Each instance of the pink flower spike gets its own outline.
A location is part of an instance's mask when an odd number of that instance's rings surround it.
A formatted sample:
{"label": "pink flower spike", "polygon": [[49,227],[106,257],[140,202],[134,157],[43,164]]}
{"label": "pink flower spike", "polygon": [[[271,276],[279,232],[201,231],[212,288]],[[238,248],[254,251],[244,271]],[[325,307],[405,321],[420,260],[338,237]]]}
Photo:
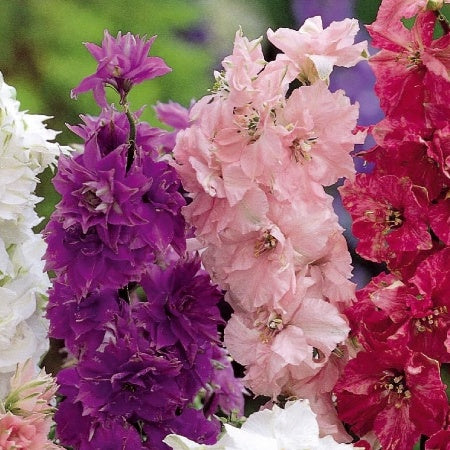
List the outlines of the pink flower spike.
{"label": "pink flower spike", "polygon": [[304,86],[294,91],[287,101],[282,114],[282,119],[285,124],[286,134],[283,139],[285,147],[288,151],[284,153],[284,163],[287,167],[285,178],[292,184],[291,179],[305,175],[312,180],[325,186],[333,184],[341,177],[354,178],[355,171],[353,161],[350,154],[356,144],[364,143],[365,133],[352,134],[356,126],[358,115],[359,105],[351,103],[341,90],[333,93],[328,90],[325,82],[319,81],[310,86]]}
{"label": "pink flower spike", "polygon": [[120,96],[120,102],[124,102],[128,93],[134,85],[167,73],[171,70],[160,57],[147,57],[151,46],[156,38],[155,35],[147,41],[145,36],[141,38],[128,33],[123,36],[120,31],[115,39],[105,30],[101,47],[91,43],[85,43],[88,50],[98,62],[97,71],[93,74],[83,79],[79,85],[71,91],[71,95],[74,99],[80,93],[92,90],[96,101],[102,107],[107,107],[105,85],[109,85],[116,89]]}

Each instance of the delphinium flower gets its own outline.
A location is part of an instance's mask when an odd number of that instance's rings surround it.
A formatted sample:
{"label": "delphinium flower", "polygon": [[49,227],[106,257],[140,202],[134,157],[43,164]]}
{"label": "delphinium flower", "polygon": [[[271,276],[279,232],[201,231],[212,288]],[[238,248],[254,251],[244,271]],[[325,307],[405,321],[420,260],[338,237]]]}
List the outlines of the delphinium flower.
{"label": "delphinium flower", "polygon": [[[448,205],[449,181],[446,163],[448,141],[449,25],[440,12],[443,2],[396,2],[385,0],[381,5],[376,21],[369,28],[374,45],[382,49],[370,60],[377,79],[376,90],[386,117],[371,130],[377,145],[360,155],[375,166],[372,173],[358,175],[354,181],[346,181],[341,190],[343,201],[353,219],[353,232],[359,240],[356,250],[365,258],[386,264],[387,269],[356,294],[357,302],[346,311],[354,340],[358,341],[361,351],[348,365],[336,387],[339,415],[357,435],[374,434],[376,442],[386,449],[410,449],[419,438],[423,441],[430,437],[430,449],[447,436],[448,403],[440,373],[450,361],[448,341],[450,325],[448,292],[450,271],[448,229],[449,210]],[[409,30],[401,19],[414,17],[413,27]],[[434,38],[435,24],[441,29],[441,37]]]}
{"label": "delphinium flower", "polygon": [[[61,394],[67,397],[60,405],[55,418],[58,424],[57,433],[63,443],[89,448],[96,439],[97,430],[114,425],[116,432],[124,439],[129,439],[130,426],[140,437],[143,448],[165,448],[161,441],[171,430],[191,438],[202,439],[209,443],[214,442],[220,427],[218,420],[207,420],[201,409],[190,412],[190,405],[197,393],[208,386],[217,378],[212,360],[216,358],[215,349],[218,344],[217,326],[221,321],[216,304],[221,294],[211,285],[207,273],[200,271],[200,260],[176,261],[165,270],[153,265],[141,280],[142,292],[133,294],[131,304],[114,302],[115,308],[101,310],[104,323],[91,319],[92,301],[108,301],[99,295],[87,304],[84,323],[86,328],[92,324],[92,330],[82,335],[87,340],[81,348],[79,337],[75,347],[82,350],[77,366],[62,370],[58,376]],[[70,423],[75,420],[80,423],[81,430],[74,436]],[[73,330],[83,330],[81,325],[75,328],[76,322],[80,322],[78,315],[73,322]],[[236,400],[231,407],[235,409],[242,401],[236,393]],[[229,377],[228,382],[233,385],[233,378]],[[85,414],[89,416],[88,422],[84,418]],[[217,410],[208,411],[208,416]],[[146,293],[146,299],[141,298]]]}
{"label": "delphinium flower", "polygon": [[[359,110],[358,125],[365,127],[379,121],[384,115],[379,106],[379,101],[374,91],[375,77],[373,72],[368,64],[357,64],[351,71],[343,67],[335,67],[330,77],[330,91],[342,89],[352,102],[357,102],[364,106]],[[297,23],[302,24],[306,18],[321,14],[323,26],[327,26],[333,22],[342,20],[355,15],[359,4],[356,0],[340,0],[339,8],[333,7],[333,0],[316,0],[312,2],[306,2],[302,0],[291,0],[291,7]],[[353,256],[356,244],[356,240],[349,230],[351,224],[347,213],[341,202],[335,185],[327,191],[334,196],[334,208],[341,224],[346,228],[344,232],[350,252]],[[368,280],[373,272],[377,273],[377,265],[368,261],[363,261],[359,258],[354,258],[354,265],[352,280],[359,286],[363,286]],[[354,163],[357,172],[370,172],[373,165],[359,157],[354,156]],[[356,34],[358,39],[369,40],[368,45],[369,54],[373,54],[375,50],[371,45],[368,32],[363,25]],[[364,143],[356,145],[353,155],[359,151],[372,147],[374,143],[373,139],[369,134]]]}
{"label": "delphinium flower", "polygon": [[240,428],[225,424],[225,433],[215,445],[201,445],[183,437],[172,434],[166,437],[165,441],[173,450],[208,450],[274,450],[280,448],[284,448],[292,450],[346,449],[357,448],[350,444],[337,443],[331,436],[319,437],[319,429],[315,415],[312,411],[307,400],[288,401],[283,409],[274,404],[272,410],[267,409],[251,414]]}
{"label": "delphinium flower", "polygon": [[86,47],[98,63],[96,73],[85,78],[77,87],[72,90],[72,95],[76,96],[81,93],[92,90],[97,103],[103,107],[107,106],[105,87],[110,85],[119,93],[121,103],[125,102],[126,97],[133,86],[149,79],[164,75],[171,70],[161,57],[147,56],[156,36],[147,40],[146,37],[141,38],[128,33],[122,36],[120,31],[115,39],[106,29],[101,46],[87,42]]}
{"label": "delphinium flower", "polygon": [[268,32],[268,38],[274,45],[282,51],[289,62],[288,70],[294,70],[294,75],[304,79],[313,83],[318,78],[324,80],[328,80],[334,66],[351,67],[367,56],[367,42],[353,43],[359,28],[357,20],[348,18],[333,22],[324,29],[322,23],[322,19],[319,15],[306,20],[304,24],[298,31],[289,29],[281,28],[274,33],[270,28]]}
{"label": "delphinium flower", "polygon": [[54,184],[62,198],[47,228],[48,242],[51,243],[47,258],[47,268],[55,271],[62,282],[68,283],[83,295],[100,287],[117,289],[132,281],[138,281],[147,263],[161,259],[171,244],[180,251],[184,249],[184,222],[178,211],[185,202],[179,191],[179,182],[173,170],[163,161],[155,161],[151,158],[149,138],[141,135],[140,129],[146,130],[145,125],[136,127],[136,145],[141,153],[130,170],[126,171],[129,126],[124,113],[105,111],[97,121],[87,123],[95,129],[81,129],[87,140],[84,152],[74,156],[61,158]]}
{"label": "delphinium flower", "polygon": [[[175,145],[177,135],[179,131],[188,127],[189,125],[189,109],[182,106],[175,102],[171,101],[168,103],[164,103],[158,102],[154,108],[158,119],[163,123],[173,128],[173,131],[163,134],[161,138],[161,149],[165,152],[171,152]],[[191,106],[195,102],[191,101]]]}
{"label": "delphinium flower", "polygon": [[31,359],[33,365],[37,365],[48,348],[47,330],[49,325],[43,316],[46,303],[46,291],[49,285],[48,275],[42,271],[44,266],[42,259],[45,250],[45,244],[41,236],[32,230],[41,220],[34,210],[35,205],[40,199],[34,194],[38,181],[38,175],[48,167],[54,165],[61,150],[68,151],[51,142],[58,133],[48,128],[43,122],[49,117],[37,115],[32,115],[20,110],[20,103],[16,99],[16,90],[5,83],[0,72],[0,290],[1,302],[0,309],[2,318],[0,326],[0,397],[4,398],[9,390],[9,380],[17,365]]}
{"label": "delphinium flower", "polygon": [[346,422],[352,424],[352,429],[361,436],[373,429],[384,448],[410,449],[421,434],[429,436],[440,430],[446,417],[447,399],[440,376],[438,363],[423,354],[404,350],[399,346],[373,352],[361,352],[346,365],[345,376],[336,385],[338,400],[338,410],[341,418]]}
{"label": "delphinium flower", "polygon": [[[379,101],[374,92],[373,87],[375,78],[370,68],[367,64],[358,64],[355,68],[349,71],[341,67],[336,67],[333,71],[330,81],[330,89],[333,91],[337,89],[343,89],[352,102],[357,101],[365,106],[360,111],[358,119],[358,123],[362,125],[367,125],[372,124],[382,118],[383,114],[379,107]],[[327,26],[336,21],[340,21],[346,18],[351,17],[355,14],[356,0],[341,0],[338,8],[333,7],[333,0],[317,0],[314,2],[305,2],[301,0],[291,0],[291,7],[298,24],[303,23],[308,17],[312,17],[320,14],[322,19],[323,26]],[[357,36],[361,39],[368,39],[368,33],[363,26],[358,32]],[[359,162],[356,158],[357,170],[364,171],[364,167]],[[369,53],[372,54],[372,48],[369,40]]]}
{"label": "delphinium flower", "polygon": [[[190,232],[180,211],[185,202],[177,174],[168,162],[175,131],[185,125],[176,118],[188,115],[181,105],[158,106],[162,120],[176,128],[172,133],[139,121],[140,112],[132,113],[126,97],[134,84],[166,73],[169,69],[161,59],[146,56],[152,42],[129,34],[112,38],[106,31],[102,47],[87,43],[88,48],[99,63],[97,73],[83,80],[73,93],[91,90],[102,109],[99,117],[82,116],[83,124],[70,127],[85,143],[75,155],[60,158],[54,184],[62,198],[45,230],[47,241],[46,268],[55,274],[49,300],[50,335],[63,340],[69,353],[67,367],[58,373],[61,398],[55,418],[57,438],[64,444],[78,449],[135,448],[167,449],[162,439],[172,431],[208,443],[214,443],[220,430],[220,421],[213,415],[220,410],[225,414],[242,414],[242,386],[235,379],[220,343],[218,327],[224,325],[217,305],[223,296],[200,265],[200,259],[186,251],[186,238]],[[104,86],[113,86],[119,93],[122,112],[105,102]],[[235,397],[225,400],[220,397],[228,391]]]}
{"label": "delphinium flower", "polygon": [[[215,282],[226,291],[226,299],[235,311],[225,329],[225,342],[235,360],[245,366],[244,383],[257,395],[310,398],[312,408],[328,406],[326,423],[340,441],[352,440],[338,423],[331,399],[332,388],[344,365],[346,351],[344,343],[349,329],[342,311],[353,302],[354,286],[349,280],[351,274],[350,257],[329,196],[323,189],[343,176],[354,177],[354,168],[350,154],[355,144],[363,142],[363,134],[354,132],[359,107],[351,103],[342,91],[329,92],[326,82],[334,65],[351,66],[364,59],[366,43],[353,44],[358,25],[353,21],[338,23],[324,30],[318,17],[307,20],[298,31],[282,29],[268,32],[269,39],[283,51],[271,63],[264,60],[260,39],[250,40],[237,31],[233,53],[224,59],[222,73],[216,73],[216,83],[211,93],[195,104],[190,111],[190,127],[179,132],[174,150],[175,166],[192,201],[182,210],[188,222],[194,226],[198,245],[203,248],[202,261]],[[290,92],[289,87],[297,77],[304,84]]]}
{"label": "delphinium flower", "polygon": [[16,90],[4,82],[3,76],[0,72],[0,108],[1,112],[0,121],[1,145],[0,156],[1,160],[0,169],[1,184],[0,189],[0,217],[1,221],[10,220],[18,222],[23,218],[30,219],[30,211],[39,200],[34,194],[38,181],[37,176],[47,167],[54,164],[60,152],[60,148],[57,144],[52,142],[58,133],[46,127],[43,122],[50,117],[39,115],[32,115],[20,110],[20,103],[16,99]]}
{"label": "delphinium flower", "polygon": [[18,364],[15,372],[10,381],[10,387],[8,395],[0,399],[0,445],[2,449],[54,450],[62,448],[51,441],[48,437],[52,423],[53,408],[51,404],[57,388],[54,378],[42,371],[37,373],[36,366],[30,359],[23,364]]}

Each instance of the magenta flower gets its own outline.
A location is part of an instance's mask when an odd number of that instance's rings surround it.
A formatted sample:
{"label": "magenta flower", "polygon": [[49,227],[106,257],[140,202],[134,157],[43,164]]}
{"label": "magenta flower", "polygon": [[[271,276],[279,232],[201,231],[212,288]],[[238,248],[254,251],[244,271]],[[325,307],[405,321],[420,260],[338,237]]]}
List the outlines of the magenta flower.
{"label": "magenta flower", "polygon": [[71,94],[74,98],[80,93],[92,90],[98,104],[103,107],[107,107],[105,85],[109,85],[116,89],[120,96],[121,103],[125,102],[126,97],[133,85],[138,84],[146,80],[161,76],[171,71],[162,58],[147,56],[151,46],[157,36],[154,36],[148,40],[144,37],[135,36],[129,33],[123,36],[120,31],[115,39],[105,30],[101,47],[92,43],[86,43],[86,48],[98,62],[97,72],[83,79],[79,85],[72,90]]}
{"label": "magenta flower", "polygon": [[432,248],[432,240],[429,231],[426,203],[427,198],[422,190],[414,186],[408,177],[398,177],[394,175],[386,175],[378,177],[373,175],[359,174],[353,184],[347,180],[340,190],[344,205],[351,215],[353,220],[352,232],[359,240],[357,250],[359,254],[367,259],[378,262],[388,261],[390,269],[395,265],[392,261],[402,252],[422,250],[428,250]]}
{"label": "magenta flower", "polygon": [[385,450],[411,449],[421,434],[429,436],[442,429],[448,409],[445,387],[441,381],[438,362],[420,353],[411,352],[406,349],[387,348],[383,351],[360,352],[357,357],[350,361],[335,388],[337,399],[337,407],[340,418],[351,426],[352,431],[362,436],[373,430]]}
{"label": "magenta flower", "polygon": [[397,123],[405,119],[410,123],[420,127],[426,124],[435,122],[435,117],[429,115],[430,103],[446,108],[448,104],[447,85],[450,80],[448,60],[448,51],[450,39],[449,34],[433,41],[433,32],[436,21],[436,15],[431,11],[421,12],[417,17],[411,30],[407,29],[401,20],[392,21],[392,14],[383,14],[390,10],[398,10],[398,3],[391,0],[384,5],[381,9],[376,21],[368,27],[374,46],[382,50],[369,60],[376,77],[375,91],[380,99],[381,108],[388,116],[390,121]]}

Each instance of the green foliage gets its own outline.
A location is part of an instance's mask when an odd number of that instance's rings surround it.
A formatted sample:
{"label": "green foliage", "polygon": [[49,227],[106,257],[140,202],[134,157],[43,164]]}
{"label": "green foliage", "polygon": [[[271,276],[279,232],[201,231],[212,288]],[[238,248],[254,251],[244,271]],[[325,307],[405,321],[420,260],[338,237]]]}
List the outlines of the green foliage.
{"label": "green foliage", "polygon": [[377,12],[381,3],[381,0],[357,0],[356,2],[355,11],[358,18],[363,24],[369,24],[373,22],[376,18]]}
{"label": "green foliage", "polygon": [[[151,54],[162,56],[173,69],[173,73],[163,79],[156,79],[149,83],[135,95],[137,106],[154,103],[156,99],[167,100],[171,98],[187,103],[191,98],[202,95],[210,77],[211,56],[205,48],[188,42],[179,36],[179,32],[198,25],[202,11],[196,4],[180,0],[136,0],[131,4],[127,2],[94,0],[87,2],[81,0],[19,1],[20,7],[11,7],[13,2],[8,2],[1,16],[2,35],[9,38],[1,40],[0,53],[5,56],[0,70],[4,73],[6,81],[16,87],[23,109],[56,116],[50,124],[52,128],[64,130],[59,142],[68,143],[74,139],[71,133],[65,130],[64,122],[77,123],[79,114],[89,112],[94,115],[99,111],[89,94],[83,95],[76,101],[69,100],[70,90],[78,84],[80,80],[95,70],[96,62],[83,46],[82,42],[101,43],[104,28],[114,35],[119,31],[151,36],[155,34],[159,35],[152,48]],[[143,119],[147,120],[153,116],[150,111]]]}

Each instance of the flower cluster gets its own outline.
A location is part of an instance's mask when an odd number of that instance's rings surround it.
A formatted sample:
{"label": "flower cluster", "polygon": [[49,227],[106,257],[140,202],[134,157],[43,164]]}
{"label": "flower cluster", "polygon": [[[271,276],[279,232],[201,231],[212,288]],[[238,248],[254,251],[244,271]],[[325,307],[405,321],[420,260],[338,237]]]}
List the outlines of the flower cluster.
{"label": "flower cluster", "polygon": [[332,433],[344,440],[349,438],[336,419],[330,393],[348,357],[344,342],[350,329],[342,310],[352,304],[355,286],[349,280],[351,273],[350,256],[332,205],[332,197],[323,190],[341,177],[354,177],[354,167],[350,153],[356,143],[361,143],[364,135],[354,132],[358,115],[358,105],[352,105],[343,91],[330,92],[327,83],[334,65],[350,67],[365,58],[367,42],[353,44],[358,25],[355,20],[347,19],[323,29],[320,17],[309,18],[298,31],[286,29],[268,30],[268,39],[282,51],[274,61],[265,62],[259,38],[251,42],[239,30],[236,34],[233,53],[222,61],[224,71],[216,74],[216,84],[211,92],[190,109],[191,126],[179,132],[174,150],[175,166],[192,201],[182,210],[188,222],[194,226],[199,248],[203,248],[202,261],[214,280],[226,291],[226,299],[235,311],[225,328],[225,343],[233,358],[246,367],[245,383],[256,395],[308,397],[315,411],[323,412],[320,417],[322,432]]}
{"label": "flower cluster", "polygon": [[[59,392],[63,397],[55,416],[57,437],[64,444],[80,449],[108,448],[159,449],[169,448],[161,441],[167,434],[174,432],[212,444],[220,430],[220,422],[211,416],[219,410],[226,414],[242,409],[242,388],[235,379],[226,354],[220,346],[218,326],[222,324],[218,304],[222,296],[201,268],[199,257],[186,252],[186,224],[180,212],[185,202],[176,172],[168,162],[173,134],[139,121],[139,113],[130,112],[127,96],[133,85],[166,73],[169,69],[161,59],[146,56],[154,38],[148,41],[128,34],[113,39],[106,31],[102,47],[86,44],[98,63],[97,73],[84,79],[73,93],[92,90],[102,110],[98,117],[84,116],[82,125],[69,127],[85,141],[82,150],[71,156],[60,158],[54,185],[62,197],[45,231],[47,241],[46,268],[55,274],[49,300],[50,335],[64,341],[73,363],[58,373]],[[182,128],[187,111],[178,105],[157,105],[159,115],[176,129]],[[120,97],[121,112],[106,103],[105,86],[114,86]]]}
{"label": "flower cluster", "polygon": [[49,280],[43,269],[42,257],[45,251],[45,244],[41,236],[33,232],[33,227],[41,221],[33,208],[40,199],[34,195],[38,180],[37,176],[46,168],[54,164],[61,148],[50,140],[54,139],[57,133],[47,128],[43,122],[49,117],[29,114],[20,110],[20,104],[16,99],[15,89],[5,83],[0,72],[0,294],[1,300],[0,309],[2,319],[0,323],[0,397],[4,397],[9,389],[9,380],[18,363],[23,363],[31,358],[35,366],[48,348],[47,323],[43,316],[46,300],[45,294],[49,284]]}
{"label": "flower cluster", "polygon": [[[376,91],[386,117],[371,130],[376,146],[360,156],[375,166],[371,173],[357,175],[355,180],[347,180],[341,191],[343,202],[353,218],[353,233],[358,239],[357,252],[372,261],[385,263],[387,270],[376,277],[363,289],[357,293],[358,302],[347,311],[352,331],[363,350],[348,365],[336,388],[339,416],[360,436],[373,432],[384,449],[410,449],[421,435],[431,437],[430,442],[439,442],[439,435],[449,435],[446,426],[448,404],[440,374],[443,363],[449,363],[450,305],[448,294],[450,290],[450,240],[448,219],[450,214],[449,133],[448,121],[449,109],[450,64],[448,59],[450,38],[449,26],[439,11],[444,2],[399,2],[383,0],[376,21],[368,28],[375,46],[381,49],[370,61],[377,78]],[[412,17],[415,21],[409,30],[401,19]],[[441,37],[434,38],[436,23],[444,32]]]}

